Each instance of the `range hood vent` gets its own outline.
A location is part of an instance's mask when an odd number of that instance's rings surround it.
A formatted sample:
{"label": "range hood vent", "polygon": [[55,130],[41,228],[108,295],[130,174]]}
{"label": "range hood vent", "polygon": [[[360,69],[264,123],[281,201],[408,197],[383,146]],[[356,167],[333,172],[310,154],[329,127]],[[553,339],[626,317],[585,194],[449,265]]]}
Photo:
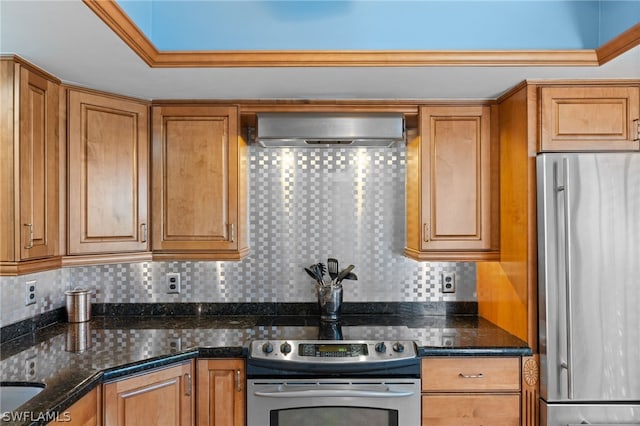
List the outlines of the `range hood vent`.
{"label": "range hood vent", "polygon": [[263,147],[308,147],[331,146],[360,147],[388,147],[397,142],[404,141],[404,120],[402,114],[390,113],[257,113],[257,127],[256,142]]}

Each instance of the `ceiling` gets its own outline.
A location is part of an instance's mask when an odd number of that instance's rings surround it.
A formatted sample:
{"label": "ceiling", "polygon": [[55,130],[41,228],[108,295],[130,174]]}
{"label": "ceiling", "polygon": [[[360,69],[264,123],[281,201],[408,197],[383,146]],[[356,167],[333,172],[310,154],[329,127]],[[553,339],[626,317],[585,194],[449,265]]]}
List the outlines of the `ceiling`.
{"label": "ceiling", "polygon": [[353,67],[197,68],[150,68],[80,0],[16,1],[0,0],[0,52],[16,54],[56,76],[67,83],[145,99],[494,99],[523,80],[559,79],[640,79],[640,45],[599,67],[510,66]]}

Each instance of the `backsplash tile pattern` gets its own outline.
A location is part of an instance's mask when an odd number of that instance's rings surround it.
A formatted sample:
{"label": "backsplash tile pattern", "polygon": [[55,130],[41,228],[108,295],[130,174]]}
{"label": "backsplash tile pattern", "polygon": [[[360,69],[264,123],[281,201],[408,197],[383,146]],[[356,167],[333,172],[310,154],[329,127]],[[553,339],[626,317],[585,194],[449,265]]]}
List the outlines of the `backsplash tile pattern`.
{"label": "backsplash tile pattern", "polygon": [[[65,297],[64,292],[67,288],[62,279],[63,274],[63,270],[54,270],[14,277],[0,277],[0,326],[4,326],[10,324],[62,307],[65,303]],[[36,281],[36,304],[25,306],[26,297],[25,292],[26,283],[30,281]]]}
{"label": "backsplash tile pattern", "polygon": [[[87,287],[94,290],[93,303],[259,302],[313,302],[315,298],[313,283],[302,268],[335,256],[343,267],[354,263],[358,281],[344,281],[344,302],[408,302],[475,301],[475,264],[471,262],[417,262],[403,256],[405,233],[405,146],[399,145],[391,148],[303,148],[269,149],[251,146],[249,151],[250,255],[240,262],[153,262],[77,267],[19,277],[0,277],[0,325],[4,326],[48,310],[64,306],[64,289],[76,287]],[[24,307],[24,281],[36,278],[39,284],[37,308]],[[444,271],[456,271],[457,286],[455,295],[440,293],[440,273]],[[181,277],[182,294],[166,294],[165,274],[176,271]]]}

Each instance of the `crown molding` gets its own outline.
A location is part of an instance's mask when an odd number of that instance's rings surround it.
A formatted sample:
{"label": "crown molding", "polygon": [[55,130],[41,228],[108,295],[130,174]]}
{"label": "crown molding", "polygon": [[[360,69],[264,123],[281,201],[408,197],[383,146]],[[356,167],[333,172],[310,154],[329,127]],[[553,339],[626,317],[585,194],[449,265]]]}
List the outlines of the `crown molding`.
{"label": "crown molding", "polygon": [[375,67],[462,66],[538,66],[585,66],[598,67],[640,44],[640,23],[597,49],[560,50],[480,50],[476,51],[462,50],[448,51],[432,50],[336,51],[332,50],[312,51],[159,51],[122,9],[115,0],[82,0],[118,36],[151,67],[158,68],[215,67]]}

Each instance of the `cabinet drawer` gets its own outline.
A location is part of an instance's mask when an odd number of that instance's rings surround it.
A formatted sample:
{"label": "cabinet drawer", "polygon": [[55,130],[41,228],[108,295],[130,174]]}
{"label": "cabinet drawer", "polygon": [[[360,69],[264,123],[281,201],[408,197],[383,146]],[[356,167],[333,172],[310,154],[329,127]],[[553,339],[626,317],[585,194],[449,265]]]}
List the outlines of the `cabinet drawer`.
{"label": "cabinet drawer", "polygon": [[426,358],[422,360],[422,391],[505,391],[509,390],[516,391],[520,390],[520,360],[516,357],[512,357],[458,358],[446,358]]}
{"label": "cabinet drawer", "polygon": [[432,395],[422,396],[422,426],[504,426],[520,426],[520,398],[518,394],[480,394]]}

